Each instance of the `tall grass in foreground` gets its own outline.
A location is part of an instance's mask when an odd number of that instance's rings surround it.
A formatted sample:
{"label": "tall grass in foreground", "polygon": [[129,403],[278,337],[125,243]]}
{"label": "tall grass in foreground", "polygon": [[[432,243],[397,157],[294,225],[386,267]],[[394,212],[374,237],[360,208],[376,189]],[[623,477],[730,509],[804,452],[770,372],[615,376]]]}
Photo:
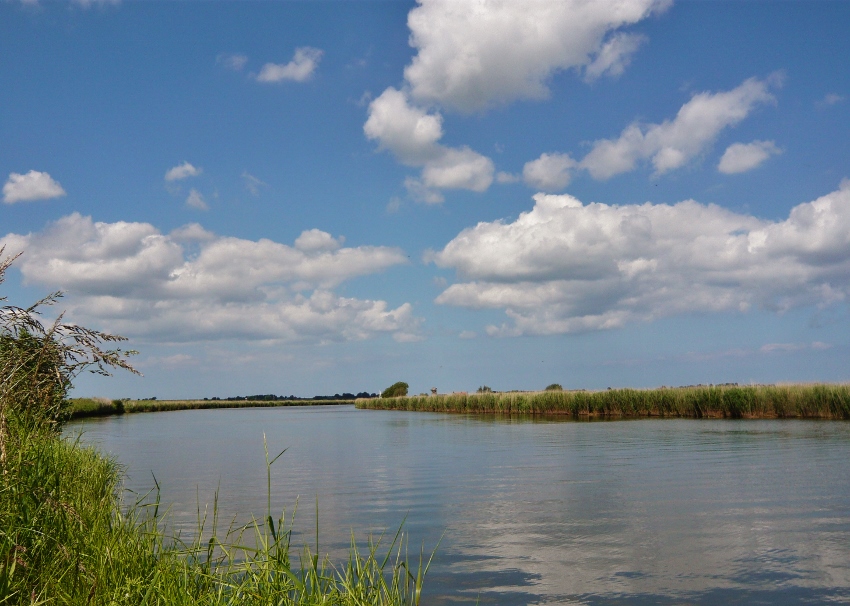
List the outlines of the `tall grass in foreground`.
{"label": "tall grass in foreground", "polygon": [[795,418],[850,419],[850,385],[813,384],[780,386],[704,386],[640,390],[632,389],[615,389],[594,392],[580,391],[509,392],[499,393],[457,394],[370,399],[355,402],[358,408],[445,412],[550,415],[569,415],[575,417],[672,417],[703,418]]}
{"label": "tall grass in foreground", "polygon": [[115,462],[78,443],[43,434],[21,435],[12,431],[15,443],[0,482],[0,604],[6,605],[192,605],[399,605],[418,604],[426,570],[421,558],[417,569],[409,569],[405,555],[405,540],[400,530],[386,548],[371,540],[362,552],[352,539],[348,560],[336,566],[313,549],[299,550],[291,544],[292,522],[282,515],[275,520],[269,510],[264,519],[221,532],[215,511],[209,520],[200,519],[196,536],[186,544],[178,538],[169,538],[158,501],[132,506],[124,514],[119,497],[121,473]]}

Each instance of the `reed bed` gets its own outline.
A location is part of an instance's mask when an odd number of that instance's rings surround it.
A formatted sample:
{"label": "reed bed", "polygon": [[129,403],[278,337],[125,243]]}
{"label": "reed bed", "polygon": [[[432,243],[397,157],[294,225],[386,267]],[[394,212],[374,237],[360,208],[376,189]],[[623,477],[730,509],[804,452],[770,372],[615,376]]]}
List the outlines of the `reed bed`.
{"label": "reed bed", "polygon": [[373,605],[398,606],[419,604],[427,563],[409,568],[406,556],[406,539],[400,530],[386,546],[370,539],[362,551],[352,539],[348,559],[335,565],[319,555],[317,526],[315,548],[299,548],[291,544],[293,516],[272,517],[270,500],[267,514],[245,526],[220,530],[215,509],[209,519],[199,514],[199,526],[190,541],[168,536],[166,518],[155,495],[128,507],[121,500],[121,468],[112,460],[72,440],[62,440],[53,435],[11,428],[11,450],[0,476],[0,605],[184,606],[289,605]]}
{"label": "reed bed", "polygon": [[650,389],[611,389],[603,391],[567,391],[511,392],[363,399],[355,401],[357,408],[440,412],[551,415],[566,415],[578,418],[630,418],[653,417],[694,418],[783,418],[850,419],[850,384],[806,384],[804,385],[708,386]]}
{"label": "reed bed", "polygon": [[67,415],[71,419],[129,413],[156,412],[186,410],[235,408],[275,407],[308,406],[353,404],[352,400],[276,400],[270,401],[258,400],[110,400],[99,398],[76,398],[71,400]]}

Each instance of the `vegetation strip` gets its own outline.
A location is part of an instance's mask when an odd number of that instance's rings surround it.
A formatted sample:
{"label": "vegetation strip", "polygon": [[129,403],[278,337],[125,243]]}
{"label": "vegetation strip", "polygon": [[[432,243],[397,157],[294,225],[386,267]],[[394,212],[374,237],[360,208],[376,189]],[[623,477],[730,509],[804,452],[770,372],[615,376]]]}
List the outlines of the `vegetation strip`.
{"label": "vegetation strip", "polygon": [[230,400],[111,400],[99,398],[75,398],[70,400],[66,413],[67,418],[72,419],[133,413],[207,409],[270,407],[337,405],[353,404],[355,400],[283,400],[263,401],[251,400],[247,401],[241,400],[236,401]]}
{"label": "vegetation strip", "polygon": [[586,417],[614,418],[667,417],[692,418],[783,418],[850,419],[850,385],[813,384],[809,385],[769,386],[701,386],[644,390],[630,389],[611,389],[604,391],[572,391],[510,392],[398,397],[356,400],[356,407],[363,409],[373,409],[468,413],[567,415],[578,418]]}

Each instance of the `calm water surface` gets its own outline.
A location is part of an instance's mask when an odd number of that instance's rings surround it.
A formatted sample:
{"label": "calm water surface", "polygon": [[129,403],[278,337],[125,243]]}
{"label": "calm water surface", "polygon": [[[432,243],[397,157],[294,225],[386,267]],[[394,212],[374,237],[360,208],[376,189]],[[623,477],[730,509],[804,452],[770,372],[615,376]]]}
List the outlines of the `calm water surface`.
{"label": "calm water surface", "polygon": [[152,488],[154,473],[177,526],[190,531],[196,526],[198,504],[211,503],[218,487],[221,517],[265,515],[267,499],[263,434],[273,455],[288,448],[272,469],[272,508],[289,512],[299,498],[296,544],[312,543],[318,496],[322,551],[341,558],[346,552],[352,529],[362,542],[368,532],[393,534],[405,517],[413,555],[424,541],[426,552],[445,534],[426,582],[424,604],[482,603],[489,604],[800,604],[850,601],[850,429],[846,422],[661,420],[579,422],[382,411],[359,411],[349,406],[188,411],[128,415],[70,424],[67,431],[113,455],[128,468],[127,488],[140,493]]}

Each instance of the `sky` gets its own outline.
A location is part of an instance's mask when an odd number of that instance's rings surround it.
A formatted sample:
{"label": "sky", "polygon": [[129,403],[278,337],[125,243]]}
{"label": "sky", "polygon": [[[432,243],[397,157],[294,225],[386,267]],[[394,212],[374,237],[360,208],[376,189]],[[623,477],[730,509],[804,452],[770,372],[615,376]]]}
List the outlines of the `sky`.
{"label": "sky", "polygon": [[726,383],[850,381],[850,69],[850,2],[680,2],[667,0],[511,1],[464,0],[280,2],[0,1],[0,7],[0,244],[7,255],[22,252],[1,288],[11,303],[24,306],[57,289],[68,321],[126,336],[141,376],[78,377],[74,395],[175,398],[274,394],[299,396],[380,390],[397,381],[409,382],[411,392],[540,389],[553,382],[570,389]]}

